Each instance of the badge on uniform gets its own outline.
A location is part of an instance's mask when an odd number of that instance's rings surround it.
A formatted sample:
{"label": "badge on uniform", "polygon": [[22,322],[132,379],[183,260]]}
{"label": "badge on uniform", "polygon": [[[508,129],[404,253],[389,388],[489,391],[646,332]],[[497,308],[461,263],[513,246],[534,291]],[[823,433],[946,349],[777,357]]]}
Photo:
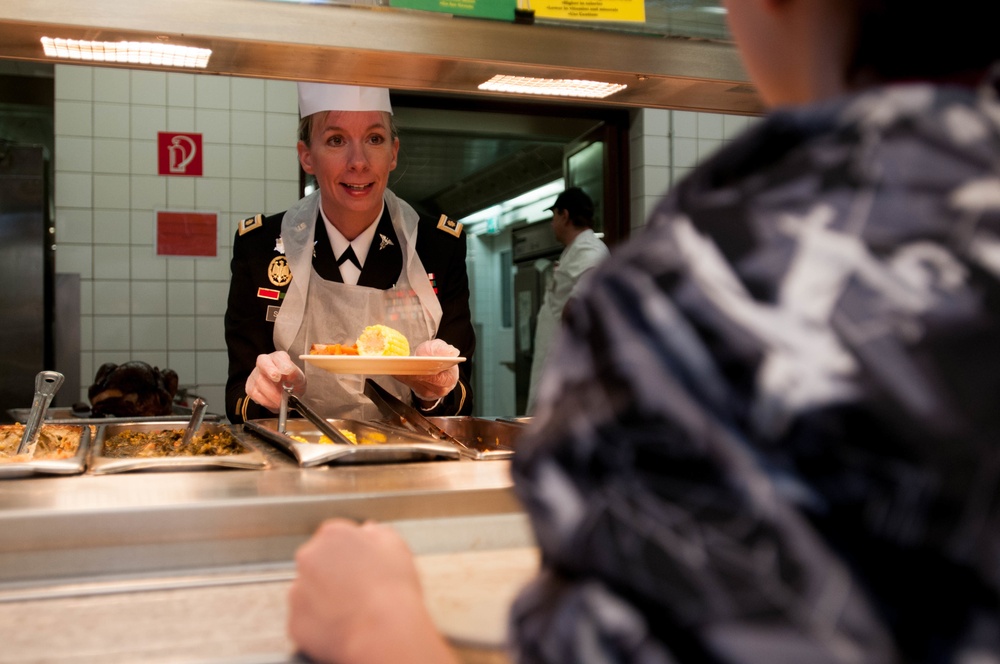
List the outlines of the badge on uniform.
{"label": "badge on uniform", "polygon": [[436,282],[434,273],[426,273],[432,287],[434,293],[438,295],[438,288]]}
{"label": "badge on uniform", "polygon": [[390,238],[385,235],[380,233],[380,238],[379,251],[384,250],[385,248],[394,244]]}
{"label": "badge on uniform", "polygon": [[463,228],[463,224],[448,218],[447,215],[442,214],[437,225],[437,228],[446,232],[456,237],[460,237]]}
{"label": "badge on uniform", "polygon": [[276,286],[283,286],[288,284],[292,279],[292,275],[290,271],[286,257],[282,254],[272,259],[268,267],[268,276],[270,283]]}
{"label": "badge on uniform", "polygon": [[277,306],[271,305],[267,307],[266,316],[266,321],[272,323],[276,321],[280,307],[281,306]]}
{"label": "badge on uniform", "polygon": [[279,300],[284,298],[284,293],[275,289],[262,288],[258,288],[257,294],[258,298],[268,299],[273,300]]}
{"label": "badge on uniform", "polygon": [[263,214],[259,214],[254,217],[241,220],[238,226],[238,234],[241,236],[250,231],[260,227],[263,225]]}

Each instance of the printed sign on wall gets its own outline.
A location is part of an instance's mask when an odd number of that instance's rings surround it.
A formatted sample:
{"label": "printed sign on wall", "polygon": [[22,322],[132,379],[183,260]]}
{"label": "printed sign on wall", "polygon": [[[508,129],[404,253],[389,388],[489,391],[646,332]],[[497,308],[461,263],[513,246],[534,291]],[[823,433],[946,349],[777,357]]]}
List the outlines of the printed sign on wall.
{"label": "printed sign on wall", "polygon": [[156,255],[163,256],[217,257],[217,213],[164,211],[156,211]]}
{"label": "printed sign on wall", "polygon": [[180,133],[158,132],[158,175],[179,176],[202,176],[203,172],[202,145],[202,135],[198,133]]}

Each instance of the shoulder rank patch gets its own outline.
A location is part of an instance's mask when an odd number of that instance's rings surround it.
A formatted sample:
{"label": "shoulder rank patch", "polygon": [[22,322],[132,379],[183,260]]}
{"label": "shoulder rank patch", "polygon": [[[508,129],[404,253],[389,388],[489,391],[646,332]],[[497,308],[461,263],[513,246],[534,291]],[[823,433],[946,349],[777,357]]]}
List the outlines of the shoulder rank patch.
{"label": "shoulder rank patch", "polygon": [[456,237],[460,237],[464,225],[460,223],[448,218],[447,215],[442,214],[438,221],[437,228],[446,232]]}
{"label": "shoulder rank patch", "polygon": [[238,227],[238,234],[241,236],[250,231],[260,227],[263,225],[263,214],[259,214],[254,217],[241,220]]}

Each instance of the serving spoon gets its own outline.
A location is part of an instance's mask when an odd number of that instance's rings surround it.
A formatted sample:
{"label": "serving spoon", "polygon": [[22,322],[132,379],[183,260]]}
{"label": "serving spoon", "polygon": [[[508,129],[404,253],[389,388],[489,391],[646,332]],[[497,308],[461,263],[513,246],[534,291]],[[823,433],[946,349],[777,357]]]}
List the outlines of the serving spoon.
{"label": "serving spoon", "polygon": [[17,452],[18,456],[29,451],[33,454],[43,420],[48,407],[64,381],[64,375],[55,371],[42,371],[36,375],[35,392],[32,405]]}
{"label": "serving spoon", "polygon": [[202,398],[198,397],[192,402],[192,415],[186,428],[181,443],[181,449],[190,444],[196,433],[202,425],[206,410],[207,404]]}

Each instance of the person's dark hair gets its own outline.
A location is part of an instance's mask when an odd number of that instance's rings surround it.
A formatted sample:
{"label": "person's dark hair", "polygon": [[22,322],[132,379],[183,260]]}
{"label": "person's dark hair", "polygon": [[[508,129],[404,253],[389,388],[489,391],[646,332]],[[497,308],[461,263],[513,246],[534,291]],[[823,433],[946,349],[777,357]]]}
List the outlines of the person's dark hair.
{"label": "person's dark hair", "polygon": [[[315,116],[326,111],[323,111],[300,118],[298,129],[298,139],[302,141],[308,146],[310,145],[311,136],[311,132]],[[395,124],[393,115],[387,112],[391,139],[398,139],[398,130]]]}
{"label": "person's dark hair", "polygon": [[566,210],[569,214],[569,219],[574,227],[585,228],[594,226],[594,205],[591,197],[579,187],[572,187],[565,190],[557,197],[555,203],[548,209]]}
{"label": "person's dark hair", "polygon": [[[901,80],[952,79],[974,79],[1000,58],[1000,45],[993,16],[997,5],[989,0],[954,0],[944,4],[927,0],[853,0],[857,5],[857,36],[853,60],[848,66],[847,79],[855,83]],[[830,0],[841,3],[847,0]]]}

